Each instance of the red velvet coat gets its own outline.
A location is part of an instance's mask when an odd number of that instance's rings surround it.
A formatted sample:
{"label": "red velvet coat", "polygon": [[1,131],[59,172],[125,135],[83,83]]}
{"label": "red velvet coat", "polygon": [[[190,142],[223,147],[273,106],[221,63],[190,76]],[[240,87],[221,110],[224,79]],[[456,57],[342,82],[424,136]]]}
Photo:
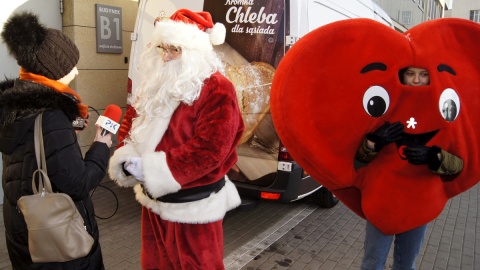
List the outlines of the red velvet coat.
{"label": "red velvet coat", "polygon": [[[176,108],[170,117],[156,117],[145,131],[149,134],[146,142],[139,144],[127,144],[116,150],[110,161],[109,174],[120,186],[132,186],[138,183],[133,177],[124,175],[121,165],[128,157],[141,156],[142,160],[144,180],[142,184],[154,198],[176,192],[181,189],[195,187],[213,183],[225,176],[228,171],[237,161],[236,146],[241,137],[243,130],[243,124],[234,87],[229,80],[217,72],[204,82],[199,99],[190,106],[183,103],[172,102],[172,106]],[[227,211],[239,205],[240,199],[235,187],[228,179],[225,186],[221,191],[203,200],[187,203],[164,203],[151,200],[144,194],[140,184],[135,187],[137,200],[141,203],[167,220],[186,223],[202,223],[220,220]],[[121,143],[128,134],[135,112],[133,108],[126,113],[118,136]]]}
{"label": "red velvet coat", "polygon": [[[480,51],[478,43],[480,35],[480,24],[467,20],[450,18],[433,20],[417,25],[403,34],[378,22],[367,19],[353,19],[332,23],[311,32],[300,39],[288,52],[276,71],[271,94],[271,111],[273,120],[281,139],[297,162],[316,179],[332,191],[354,212],[367,219],[385,234],[401,233],[429,222],[440,214],[448,199],[475,185],[480,179],[480,86]],[[426,138],[425,145],[430,146],[435,145],[464,160],[463,170],[455,176],[442,176],[431,172],[426,165],[413,165],[402,157],[401,148],[394,143],[387,145],[371,163],[361,168],[354,167],[354,157],[366,134],[374,131],[386,121],[391,123],[399,121],[405,125],[404,132],[409,136]],[[400,84],[399,71],[410,66],[428,69],[430,76],[430,85],[413,87]],[[453,121],[448,121],[442,111],[445,100],[452,100],[457,107],[457,112]]]}

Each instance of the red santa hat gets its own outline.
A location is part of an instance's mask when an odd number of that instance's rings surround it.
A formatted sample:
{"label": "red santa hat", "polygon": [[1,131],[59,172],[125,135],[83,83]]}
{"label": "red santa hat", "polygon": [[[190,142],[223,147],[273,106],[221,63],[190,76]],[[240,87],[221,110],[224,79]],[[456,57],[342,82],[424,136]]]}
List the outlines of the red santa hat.
{"label": "red santa hat", "polygon": [[195,12],[185,9],[180,9],[171,16],[169,20],[165,20],[157,22],[153,33],[153,40],[154,45],[166,44],[180,47],[188,49],[207,50],[212,50],[214,45],[219,45],[225,42],[226,30],[224,25],[220,23],[215,23],[215,25],[209,12]]}

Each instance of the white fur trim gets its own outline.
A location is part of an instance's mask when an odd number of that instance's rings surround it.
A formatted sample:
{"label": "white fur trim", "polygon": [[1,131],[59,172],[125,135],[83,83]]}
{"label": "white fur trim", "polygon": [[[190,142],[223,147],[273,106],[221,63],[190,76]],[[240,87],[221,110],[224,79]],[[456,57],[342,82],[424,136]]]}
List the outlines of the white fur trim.
{"label": "white fur trim", "polygon": [[223,219],[227,211],[231,210],[239,206],[241,202],[241,199],[235,186],[226,176],[226,182],[224,187],[218,192],[213,194],[209,197],[198,201],[185,203],[165,203],[153,200],[144,194],[141,185],[136,185],[134,189],[137,201],[157,214],[163,219],[174,222],[193,224],[203,224],[217,221]]}
{"label": "white fur trim", "polygon": [[116,150],[110,159],[109,162],[108,172],[111,179],[115,181],[119,186],[126,187],[131,187],[138,183],[136,179],[131,176],[125,175],[123,168],[123,164],[128,158],[133,157],[139,157],[139,155],[135,149],[132,145],[128,144]]}
{"label": "white fur trim", "polygon": [[203,51],[210,51],[214,49],[210,40],[210,36],[206,32],[202,31],[194,24],[189,24],[182,22],[171,20],[167,20],[165,21],[161,21],[156,24],[152,36],[152,42],[155,47],[161,44],[166,44],[171,45],[178,46],[189,49],[195,49]]}
{"label": "white fur trim", "polygon": [[161,151],[162,152],[152,152],[143,154],[142,157],[144,179],[143,183],[146,188],[150,194],[154,197],[160,197],[167,194],[176,192],[181,189],[181,185],[176,181],[169,168],[167,163],[166,156],[165,152]]}
{"label": "white fur trim", "polygon": [[210,40],[213,45],[219,45],[224,43],[226,35],[226,29],[224,25],[220,23],[216,23],[211,29],[207,29],[207,32],[210,36]]}
{"label": "white fur trim", "polygon": [[143,130],[142,135],[145,137],[143,141],[139,143],[134,143],[135,148],[139,153],[143,154],[149,152],[154,152],[156,148],[161,141],[163,137],[165,132],[168,128],[171,117],[179,105],[180,101],[170,100],[167,106],[172,109],[169,111],[168,115],[157,115],[152,119],[147,127]]}

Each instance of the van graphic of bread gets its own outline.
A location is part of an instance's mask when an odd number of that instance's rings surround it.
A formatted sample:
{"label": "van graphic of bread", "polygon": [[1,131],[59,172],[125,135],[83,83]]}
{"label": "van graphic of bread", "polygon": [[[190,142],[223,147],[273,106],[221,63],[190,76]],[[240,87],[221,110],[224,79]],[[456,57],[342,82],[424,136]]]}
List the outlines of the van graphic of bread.
{"label": "van graphic of bread", "polygon": [[221,57],[225,65],[225,75],[231,81],[235,87],[239,105],[245,126],[244,133],[239,143],[242,144],[248,141],[252,136],[256,129],[269,112],[270,91],[271,83],[276,69],[268,63],[255,61],[249,62],[226,42],[224,44],[215,46],[215,50]]}
{"label": "van graphic of bread", "polygon": [[240,66],[234,67],[228,64],[225,71],[227,77],[231,80],[235,87],[240,108],[245,126],[245,130],[239,144],[246,142],[253,134],[253,133],[260,123],[266,116],[270,109],[269,105],[270,97],[270,90],[271,84],[275,70],[271,65],[261,62],[254,62]]}

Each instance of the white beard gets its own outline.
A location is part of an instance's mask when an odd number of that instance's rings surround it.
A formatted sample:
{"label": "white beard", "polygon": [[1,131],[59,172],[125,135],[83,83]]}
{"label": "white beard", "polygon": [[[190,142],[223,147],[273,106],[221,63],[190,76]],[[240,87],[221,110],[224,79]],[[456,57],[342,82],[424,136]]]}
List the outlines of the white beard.
{"label": "white beard", "polygon": [[180,102],[190,105],[199,97],[205,79],[209,78],[217,70],[224,71],[220,61],[213,51],[210,53],[183,50],[179,58],[167,62],[163,62],[162,58],[156,51],[154,45],[153,48],[149,48],[142,57],[143,65],[139,68],[143,73],[143,79],[136,91],[132,106],[136,109],[137,115],[133,122],[129,141],[138,143],[143,141],[146,134],[141,135],[143,130],[149,125],[156,116],[165,117],[170,118],[177,106],[171,105]]}

